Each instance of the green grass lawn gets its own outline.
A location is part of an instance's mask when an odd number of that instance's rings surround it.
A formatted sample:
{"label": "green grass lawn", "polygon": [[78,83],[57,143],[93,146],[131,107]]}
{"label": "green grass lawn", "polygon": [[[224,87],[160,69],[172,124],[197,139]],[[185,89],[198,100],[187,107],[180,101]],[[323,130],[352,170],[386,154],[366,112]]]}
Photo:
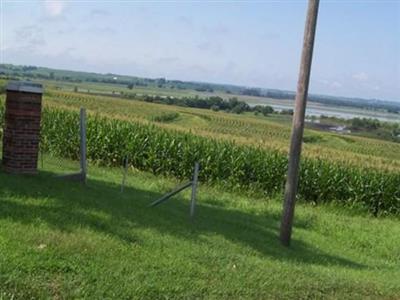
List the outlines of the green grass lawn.
{"label": "green grass lawn", "polygon": [[298,205],[291,249],[280,246],[277,236],[281,211],[280,199],[252,198],[205,186],[200,186],[197,214],[194,223],[189,220],[189,191],[155,208],[149,208],[148,204],[173,187],[178,182],[130,169],[124,194],[120,192],[121,170],[90,167],[87,186],[55,178],[55,174],[76,169],[78,163],[45,157],[43,170],[36,176],[19,176],[0,173],[0,299],[61,298],[114,299],[206,298],[229,299],[247,298],[264,299],[310,298],[371,299],[381,298],[394,299],[400,298],[400,223],[398,217],[374,218],[361,211],[329,206]]}

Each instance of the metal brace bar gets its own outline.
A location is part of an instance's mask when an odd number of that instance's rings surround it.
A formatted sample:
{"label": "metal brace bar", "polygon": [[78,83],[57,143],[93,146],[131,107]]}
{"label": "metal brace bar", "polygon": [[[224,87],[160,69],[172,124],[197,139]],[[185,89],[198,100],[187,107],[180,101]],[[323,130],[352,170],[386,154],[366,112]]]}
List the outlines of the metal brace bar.
{"label": "metal brace bar", "polygon": [[183,184],[177,187],[177,188],[170,192],[166,194],[162,197],[159,199],[155,201],[150,204],[150,207],[153,207],[158,205],[167,200],[171,197],[183,190],[191,186],[192,186],[192,181],[190,181],[188,182]]}

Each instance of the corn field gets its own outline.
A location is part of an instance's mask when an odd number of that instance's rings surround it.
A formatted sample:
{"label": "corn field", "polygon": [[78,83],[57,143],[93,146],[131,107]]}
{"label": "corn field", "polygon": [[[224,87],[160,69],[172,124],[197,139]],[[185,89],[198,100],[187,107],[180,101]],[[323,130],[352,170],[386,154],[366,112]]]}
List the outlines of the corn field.
{"label": "corn field", "polygon": [[[93,163],[109,166],[121,165],[124,157],[128,157],[131,165],[138,169],[171,176],[181,179],[190,178],[195,160],[199,161],[201,166],[200,178],[203,182],[222,185],[234,189],[243,189],[270,194],[281,193],[284,187],[287,164],[287,157],[283,152],[252,145],[241,145],[229,141],[200,136],[185,132],[161,128],[157,126],[140,122],[133,122],[90,114],[87,121],[87,134],[88,160]],[[363,205],[373,213],[400,214],[400,172],[359,167],[315,158],[303,158],[301,166],[301,176],[299,190],[299,196],[302,200],[317,203],[336,201],[351,205]],[[55,108],[45,108],[42,115],[41,146],[44,151],[50,154],[71,159],[79,159],[79,116],[77,112]],[[3,127],[4,105],[0,105],[0,128]]]}
{"label": "corn field", "polygon": [[[271,194],[279,193],[283,190],[288,159],[284,153],[255,146],[238,145],[232,142],[198,136],[193,134],[159,128],[153,125],[126,121],[101,116],[89,115],[87,122],[87,153],[89,161],[100,165],[113,166],[121,165],[124,157],[127,156],[131,165],[138,169],[180,178],[190,178],[195,160],[199,161],[201,166],[200,178],[203,182],[220,184],[235,189],[246,189]],[[319,159],[307,158],[302,160],[299,198],[316,203],[337,201],[352,205],[357,204],[365,206],[373,213],[391,213],[398,214],[400,210],[400,172],[348,166]],[[42,118],[42,146],[45,151],[53,155],[74,159],[79,158],[79,113],[57,109],[45,109]]]}

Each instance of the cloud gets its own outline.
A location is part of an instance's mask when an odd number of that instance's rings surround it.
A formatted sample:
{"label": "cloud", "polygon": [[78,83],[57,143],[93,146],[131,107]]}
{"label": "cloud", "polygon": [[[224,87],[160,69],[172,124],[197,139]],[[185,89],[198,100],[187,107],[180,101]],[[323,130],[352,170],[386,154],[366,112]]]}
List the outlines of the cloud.
{"label": "cloud", "polygon": [[331,83],[331,87],[337,89],[337,88],[341,88],[342,86],[342,84],[340,82],[336,81],[335,81]]}
{"label": "cloud", "polygon": [[197,49],[198,49],[203,52],[210,53],[214,55],[220,55],[224,53],[224,50],[221,44],[217,42],[206,41],[196,45]]}
{"label": "cloud", "polygon": [[193,21],[189,18],[185,16],[180,16],[176,18],[176,21],[178,24],[188,28],[192,28],[194,24],[193,25]]}
{"label": "cloud", "polygon": [[90,28],[89,27],[89,32],[97,34],[106,34],[113,35],[117,33],[118,32],[114,29],[108,26],[106,26],[100,27],[94,26]]}
{"label": "cloud", "polygon": [[179,62],[179,58],[177,57],[159,57],[161,58],[157,59],[156,63],[161,64],[174,64],[178,62]]}
{"label": "cloud", "polygon": [[333,81],[325,79],[318,79],[314,81],[326,87],[328,87],[332,89],[338,89],[343,87],[343,84],[341,82],[337,81]]}
{"label": "cloud", "polygon": [[317,82],[324,85],[328,85],[329,83],[329,81],[324,79],[317,79],[316,82]]}
{"label": "cloud", "polygon": [[57,0],[45,0],[44,3],[44,7],[47,14],[52,17],[56,17],[61,15],[65,7],[65,3],[63,1]]}
{"label": "cloud", "polygon": [[57,53],[45,53],[34,51],[30,48],[24,48],[16,48],[10,49],[3,51],[4,59],[7,63],[12,63],[16,64],[29,65],[44,66],[72,70],[80,70],[85,69],[90,70],[94,66],[90,66],[86,60],[72,55],[75,49],[71,48],[68,48],[61,52]]}
{"label": "cloud", "polygon": [[281,37],[279,33],[272,32],[268,32],[263,34],[262,33],[261,38],[269,41],[281,39],[279,38]]}
{"label": "cloud", "polygon": [[28,26],[23,26],[15,30],[15,42],[17,42],[13,45],[17,48],[28,48],[26,49],[36,50],[37,47],[42,46],[46,44],[43,33],[43,29],[41,27],[34,25],[26,25]]}
{"label": "cloud", "polygon": [[107,11],[102,9],[94,9],[90,11],[90,15],[95,16],[108,16],[111,14]]}
{"label": "cloud", "polygon": [[213,26],[205,26],[203,27],[203,31],[205,34],[222,35],[226,35],[230,33],[230,29],[226,25],[219,23]]}
{"label": "cloud", "polygon": [[358,72],[360,73],[353,74],[352,77],[354,80],[362,82],[365,81],[367,81],[369,77],[367,73],[363,72]]}
{"label": "cloud", "polygon": [[70,27],[67,27],[55,30],[54,32],[58,35],[64,35],[72,33],[77,31],[77,28],[73,26],[68,26]]}
{"label": "cloud", "polygon": [[33,25],[26,25],[28,26],[23,26],[16,29],[15,31],[16,37],[17,39],[22,41],[27,40],[33,37],[37,34],[42,32],[42,30],[39,26]]}

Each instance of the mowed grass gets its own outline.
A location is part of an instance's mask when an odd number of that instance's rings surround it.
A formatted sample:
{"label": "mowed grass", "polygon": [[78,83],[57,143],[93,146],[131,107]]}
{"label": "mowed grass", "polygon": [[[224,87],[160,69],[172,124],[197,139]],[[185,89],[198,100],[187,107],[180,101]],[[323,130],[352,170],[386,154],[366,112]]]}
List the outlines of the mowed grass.
{"label": "mowed grass", "polygon": [[176,185],[174,180],[130,169],[124,193],[120,193],[121,170],[90,166],[87,186],[55,178],[56,174],[77,171],[77,163],[45,156],[44,167],[37,176],[19,176],[0,173],[0,299],[55,298],[121,299],[136,298],[140,299],[189,298],[240,299],[244,298],[261,299],[335,298],[340,299],[398,299],[400,295],[400,249],[399,245],[400,227],[399,217],[374,218],[363,212],[330,206],[312,206],[300,203],[297,207],[292,246],[288,249],[280,246],[277,236],[281,211],[281,199],[255,198],[226,192],[200,184],[196,218],[192,223],[189,219],[189,191],[155,208],[149,208],[148,204]]}

